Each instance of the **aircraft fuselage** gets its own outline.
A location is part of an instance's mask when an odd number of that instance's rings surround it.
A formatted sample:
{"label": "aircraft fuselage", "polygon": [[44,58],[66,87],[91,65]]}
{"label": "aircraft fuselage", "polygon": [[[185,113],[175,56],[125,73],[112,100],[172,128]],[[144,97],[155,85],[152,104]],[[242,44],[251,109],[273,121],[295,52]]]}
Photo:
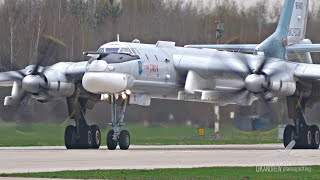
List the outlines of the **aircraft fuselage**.
{"label": "aircraft fuselage", "polygon": [[[214,50],[177,47],[171,42],[158,42],[156,45],[135,43],[113,42],[108,44],[104,47],[110,48],[116,45],[121,48],[130,49],[130,53],[134,53],[136,58],[128,59],[122,54],[125,57],[113,57],[120,60],[118,62],[114,59],[90,60],[87,66],[87,70],[82,81],[84,88],[93,93],[100,94],[108,94],[119,93],[123,90],[129,89],[134,94],[142,94],[150,96],[150,98],[193,101],[216,103],[223,105],[231,104],[249,105],[258,98],[251,94],[247,101],[243,101],[244,96],[235,96],[235,92],[243,87],[243,80],[236,76],[232,69],[233,66],[242,66],[240,61],[248,61],[253,67],[264,61],[263,56],[245,55],[237,53],[223,52]],[[187,70],[190,65],[198,76],[199,81],[205,80],[207,86],[192,93],[186,91],[186,81],[189,71]],[[271,59],[267,61],[271,69],[274,65],[278,66],[284,63],[283,69],[290,64],[278,59]],[[206,72],[203,71],[203,67],[208,67]],[[203,93],[208,93],[203,99]],[[99,50],[103,50],[104,45]],[[199,66],[199,72],[196,71]]]}

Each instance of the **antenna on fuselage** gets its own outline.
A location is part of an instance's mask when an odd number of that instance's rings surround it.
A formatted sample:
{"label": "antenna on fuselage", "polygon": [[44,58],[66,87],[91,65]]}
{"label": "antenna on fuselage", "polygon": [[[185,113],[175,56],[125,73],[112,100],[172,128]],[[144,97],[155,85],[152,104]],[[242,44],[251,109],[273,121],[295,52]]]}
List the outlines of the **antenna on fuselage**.
{"label": "antenna on fuselage", "polygon": [[117,42],[120,42],[120,36],[121,35],[117,34]]}

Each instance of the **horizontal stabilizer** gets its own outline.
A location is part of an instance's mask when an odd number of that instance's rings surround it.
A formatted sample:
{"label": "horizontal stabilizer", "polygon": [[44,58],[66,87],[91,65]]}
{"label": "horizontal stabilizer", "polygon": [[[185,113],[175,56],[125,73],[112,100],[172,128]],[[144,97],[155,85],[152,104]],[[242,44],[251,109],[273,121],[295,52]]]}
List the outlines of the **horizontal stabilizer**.
{"label": "horizontal stabilizer", "polygon": [[320,52],[320,44],[296,44],[292,45],[287,47],[287,52]]}

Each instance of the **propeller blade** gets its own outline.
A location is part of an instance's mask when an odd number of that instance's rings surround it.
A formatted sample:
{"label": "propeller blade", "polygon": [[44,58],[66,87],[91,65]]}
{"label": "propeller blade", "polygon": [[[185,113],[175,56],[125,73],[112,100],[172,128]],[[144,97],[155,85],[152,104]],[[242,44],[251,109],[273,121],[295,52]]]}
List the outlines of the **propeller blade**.
{"label": "propeller blade", "polygon": [[19,71],[15,71],[1,72],[0,75],[0,82],[7,82],[18,81],[22,81],[22,80],[25,76],[24,72],[20,70]]}
{"label": "propeller blade", "polygon": [[257,74],[261,74],[263,69],[265,66],[268,60],[268,57],[266,56],[265,55],[262,62],[258,67],[253,73]]}
{"label": "propeller blade", "polygon": [[263,103],[267,109],[268,114],[269,114],[272,119],[275,119],[274,116],[275,113],[274,112],[272,109],[271,105],[266,98],[265,92],[262,92],[258,94],[261,101]]}
{"label": "propeller blade", "polygon": [[241,100],[243,103],[244,104],[250,104],[252,102],[253,94],[253,93],[248,90],[244,87],[243,88],[236,91],[233,91],[234,96],[236,96],[233,98],[241,98]]}
{"label": "propeller blade", "polygon": [[246,55],[244,54],[240,54],[241,55],[240,58],[241,62],[242,61],[246,68],[249,73],[252,74],[254,73],[252,68],[251,68],[249,63],[247,59],[246,60]]}
{"label": "propeller blade", "polygon": [[[235,53],[235,56],[229,59],[221,60],[221,62],[225,67],[228,73],[229,72],[230,72],[238,77],[239,77],[243,80],[250,74],[252,74],[252,70],[249,65],[245,55],[239,53]],[[221,59],[225,58],[226,57],[221,57]]]}

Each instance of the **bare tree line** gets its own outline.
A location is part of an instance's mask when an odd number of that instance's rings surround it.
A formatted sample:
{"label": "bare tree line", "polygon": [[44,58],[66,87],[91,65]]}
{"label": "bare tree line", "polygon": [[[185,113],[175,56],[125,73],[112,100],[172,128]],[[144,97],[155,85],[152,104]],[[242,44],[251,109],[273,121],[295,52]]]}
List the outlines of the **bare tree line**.
{"label": "bare tree line", "polygon": [[[256,5],[249,8],[242,8],[230,0],[217,0],[207,7],[213,8],[199,10],[196,5],[180,0],[171,1],[153,0],[93,0],[89,1],[85,0],[5,0],[0,6],[0,56],[1,70],[15,69],[14,65],[22,67],[38,60],[43,60],[46,64],[52,64],[58,61],[74,61],[85,60],[81,52],[87,50],[95,50],[100,45],[109,41],[115,40],[116,34],[121,34],[121,41],[131,41],[136,38],[145,43],[155,43],[158,39],[176,41],[179,46],[191,43],[215,43],[215,30],[214,21],[220,19],[224,21],[226,28],[223,43],[257,43],[265,38],[274,30],[275,24],[267,20],[275,20],[278,16],[281,7],[281,3],[275,3],[272,9],[268,11],[266,2],[261,0]],[[313,41],[318,42],[317,30],[320,26],[317,20],[319,13],[314,12],[309,16],[308,35]]]}

